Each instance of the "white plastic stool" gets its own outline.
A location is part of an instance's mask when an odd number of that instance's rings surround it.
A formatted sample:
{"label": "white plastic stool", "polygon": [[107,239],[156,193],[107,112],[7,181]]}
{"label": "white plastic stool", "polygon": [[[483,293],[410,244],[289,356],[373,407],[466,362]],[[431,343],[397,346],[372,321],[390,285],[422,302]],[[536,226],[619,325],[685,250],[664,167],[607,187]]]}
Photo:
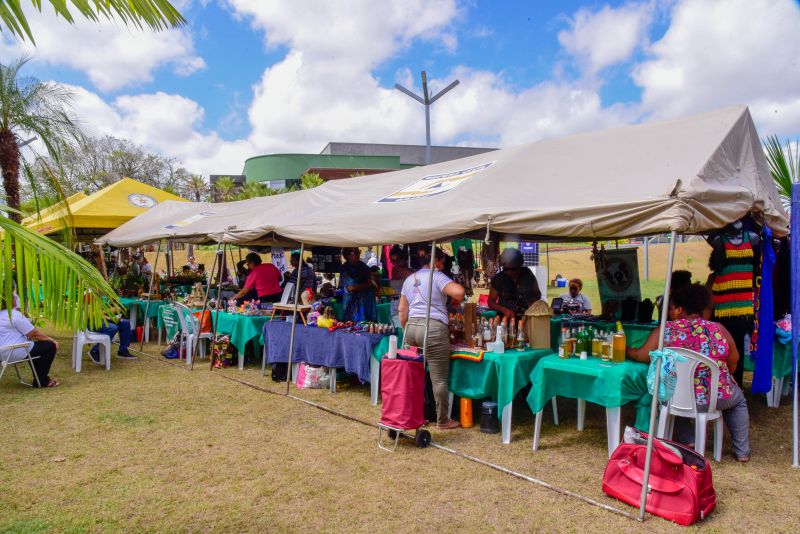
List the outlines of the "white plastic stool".
{"label": "white plastic stool", "polygon": [[105,362],[106,370],[110,370],[111,350],[111,341],[110,336],[85,330],[76,333],[73,338],[72,365],[76,372],[81,372],[81,366],[84,346],[89,345],[100,344],[100,349],[99,351],[101,364]]}

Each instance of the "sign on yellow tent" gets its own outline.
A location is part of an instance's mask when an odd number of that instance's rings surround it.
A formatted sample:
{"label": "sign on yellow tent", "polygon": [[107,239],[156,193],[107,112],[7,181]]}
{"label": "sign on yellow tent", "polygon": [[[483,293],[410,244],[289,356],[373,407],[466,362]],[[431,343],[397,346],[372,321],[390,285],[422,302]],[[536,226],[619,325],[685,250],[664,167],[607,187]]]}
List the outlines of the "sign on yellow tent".
{"label": "sign on yellow tent", "polygon": [[70,211],[67,212],[64,201],[42,210],[40,214],[27,217],[22,221],[23,225],[43,235],[52,234],[70,226],[80,236],[102,235],[141,214],[160,203],[167,200],[186,201],[180,197],[130,178],[123,178],[117,182],[88,196],[81,193],[65,199]]}

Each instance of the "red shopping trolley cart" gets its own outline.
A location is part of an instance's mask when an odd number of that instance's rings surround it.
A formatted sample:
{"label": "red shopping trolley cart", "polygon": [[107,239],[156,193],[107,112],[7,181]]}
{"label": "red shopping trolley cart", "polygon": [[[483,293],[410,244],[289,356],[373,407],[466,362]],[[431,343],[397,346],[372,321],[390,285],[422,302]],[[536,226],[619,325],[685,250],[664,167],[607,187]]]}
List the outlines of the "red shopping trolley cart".
{"label": "red shopping trolley cart", "polygon": [[[396,359],[382,358],[381,365],[382,418],[378,424],[378,448],[393,452],[403,431],[415,430],[415,444],[421,448],[427,447],[431,441],[430,432],[422,428],[426,422],[424,416],[424,391],[425,377],[424,358],[412,350],[400,350]],[[389,438],[393,440],[393,446],[390,448],[382,444],[382,434],[385,429]]]}

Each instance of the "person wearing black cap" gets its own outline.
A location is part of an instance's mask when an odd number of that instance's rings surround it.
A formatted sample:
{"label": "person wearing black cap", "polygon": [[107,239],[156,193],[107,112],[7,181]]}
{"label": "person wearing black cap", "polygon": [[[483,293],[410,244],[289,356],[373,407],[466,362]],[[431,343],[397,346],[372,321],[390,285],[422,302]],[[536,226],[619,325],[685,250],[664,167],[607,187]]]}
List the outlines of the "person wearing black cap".
{"label": "person wearing black cap", "polygon": [[504,250],[499,259],[500,264],[503,270],[496,274],[492,280],[488,303],[490,309],[495,311],[509,319],[521,316],[531,304],[541,299],[541,292],[536,278],[532,271],[524,266],[523,254],[517,249],[509,248]]}

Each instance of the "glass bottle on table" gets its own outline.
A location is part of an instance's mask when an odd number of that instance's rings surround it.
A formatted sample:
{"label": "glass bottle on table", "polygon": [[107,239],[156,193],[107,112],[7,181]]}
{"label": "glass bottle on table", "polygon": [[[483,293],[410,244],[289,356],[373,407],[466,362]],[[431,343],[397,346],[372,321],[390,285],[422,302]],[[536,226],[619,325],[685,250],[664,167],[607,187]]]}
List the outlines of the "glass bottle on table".
{"label": "glass bottle on table", "polygon": [[617,321],[617,331],[613,334],[612,347],[612,362],[618,363],[625,360],[626,342],[626,336],[624,330],[620,321]]}
{"label": "glass bottle on table", "polygon": [[569,349],[567,327],[562,327],[561,335],[559,341],[559,345],[558,354],[560,358],[567,358],[569,355]]}
{"label": "glass bottle on table", "polygon": [[526,342],[524,332],[524,319],[521,319],[517,326],[516,345],[517,351],[525,351]]}
{"label": "glass bottle on table", "polygon": [[592,356],[597,357],[601,357],[602,353],[602,341],[601,334],[599,330],[595,330],[592,339],[592,346],[591,353],[592,351]]}
{"label": "glass bottle on table", "polygon": [[611,361],[611,351],[612,342],[611,333],[602,332],[602,336],[601,351],[601,356],[604,361]]}

